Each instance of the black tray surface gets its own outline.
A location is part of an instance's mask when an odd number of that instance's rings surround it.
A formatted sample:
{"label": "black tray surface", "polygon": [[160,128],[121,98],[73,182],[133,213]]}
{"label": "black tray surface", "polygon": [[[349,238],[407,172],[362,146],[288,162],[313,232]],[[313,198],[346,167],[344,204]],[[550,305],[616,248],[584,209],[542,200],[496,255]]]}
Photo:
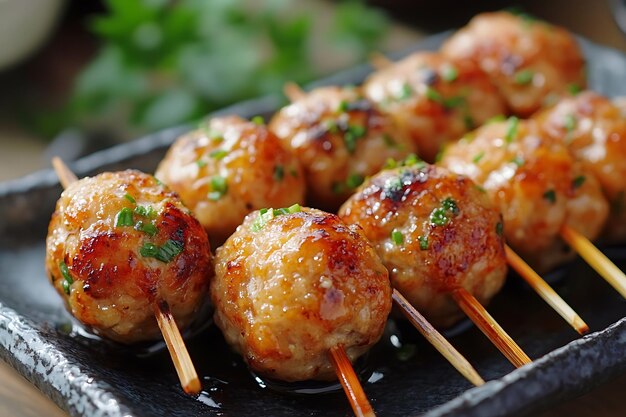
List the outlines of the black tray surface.
{"label": "black tray surface", "polygon": [[[275,417],[299,415],[322,416],[351,416],[351,411],[342,391],[335,389],[316,395],[290,392],[254,378],[237,355],[231,352],[214,325],[188,336],[188,346],[203,382],[203,393],[196,399],[183,394],[167,352],[160,346],[125,349],[95,339],[79,327],[65,311],[60,298],[49,285],[44,270],[45,238],[48,222],[61,189],[53,171],[42,171],[16,181],[0,183],[0,356],[73,416],[243,416],[260,414]],[[488,309],[535,362],[516,371],[476,329],[465,323],[449,332],[450,340],[490,383],[474,389],[404,322],[391,322],[381,343],[358,366],[366,390],[379,416],[499,416],[531,413],[586,391],[626,369],[626,301],[579,260],[554,273],[554,287],[585,319],[594,333],[581,338],[515,276],[511,276],[504,291]],[[180,126],[89,156],[71,166],[81,176],[114,169],[137,168],[151,173],[173,140],[192,126]],[[580,39],[589,63],[590,87],[609,96],[626,95],[626,57],[619,52]],[[246,117],[269,115],[282,103],[275,96],[236,105],[218,113],[234,113]],[[321,81],[317,84],[358,84],[372,68],[362,65]],[[428,38],[411,50],[437,49],[448,32]],[[626,267],[626,248],[606,248],[606,253],[622,268]],[[288,389],[312,390],[318,388],[306,384]]]}

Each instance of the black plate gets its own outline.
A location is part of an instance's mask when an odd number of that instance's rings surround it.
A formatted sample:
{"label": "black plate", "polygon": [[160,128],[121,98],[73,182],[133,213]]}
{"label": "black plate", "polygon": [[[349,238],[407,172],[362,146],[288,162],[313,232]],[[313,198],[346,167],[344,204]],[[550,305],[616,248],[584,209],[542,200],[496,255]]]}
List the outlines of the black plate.
{"label": "black plate", "polygon": [[[53,172],[43,171],[16,181],[0,184],[0,356],[73,416],[242,416],[249,415],[286,416],[301,415],[324,416],[349,416],[351,412],[341,390],[317,395],[285,393],[259,385],[237,356],[229,351],[218,331],[212,327],[187,340],[190,352],[203,379],[204,393],[197,399],[186,396],[181,390],[166,350],[146,355],[141,350],[129,351],[90,338],[74,325],[48,282],[44,272],[44,241],[51,212],[61,189]],[[367,393],[379,415],[469,416],[498,416],[532,412],[585,391],[626,369],[626,320],[626,302],[583,263],[577,262],[562,269],[563,278],[554,287],[586,320],[594,333],[582,339],[534,294],[512,277],[503,293],[494,300],[490,310],[535,362],[516,371],[474,327],[450,338],[490,383],[474,389],[404,323],[394,324],[360,368]],[[151,173],[171,142],[190,127],[178,127],[95,154],[77,162],[72,168],[81,176],[103,171],[133,167]],[[626,57],[619,52],[581,40],[589,65],[590,83],[593,89],[611,96],[626,94]],[[235,113],[247,117],[270,114],[280,103],[277,97],[245,102],[219,113]],[[371,68],[363,66],[345,71],[317,84],[359,83]],[[446,33],[429,38],[412,49],[437,49]],[[614,248],[606,252],[622,267],[626,267],[626,250]],[[406,345],[397,349],[398,338]]]}

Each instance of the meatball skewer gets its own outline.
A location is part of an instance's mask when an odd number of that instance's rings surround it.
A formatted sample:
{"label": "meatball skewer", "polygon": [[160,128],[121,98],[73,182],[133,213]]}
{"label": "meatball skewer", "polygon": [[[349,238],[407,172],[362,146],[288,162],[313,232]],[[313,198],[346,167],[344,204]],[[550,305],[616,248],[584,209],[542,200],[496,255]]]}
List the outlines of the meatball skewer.
{"label": "meatball skewer", "polygon": [[[400,293],[394,289],[393,294],[393,300],[403,313],[422,335],[467,379],[473,384],[477,386],[484,384],[484,381],[477,372],[462,354],[451,345],[410,303],[408,303]],[[306,93],[297,85],[293,83],[287,83],[284,88],[285,95],[293,102],[302,100],[306,97]]]}
{"label": "meatball skewer", "polygon": [[443,326],[449,326],[462,316],[461,309],[494,344],[514,366],[519,367],[532,361],[476,299],[486,302],[503,286],[506,274],[506,261],[504,256],[501,215],[475,187],[471,180],[432,166],[412,164],[379,173],[367,180],[341,208],[338,215],[347,223],[360,225],[390,272],[392,285],[417,308],[424,311],[430,319]]}
{"label": "meatball skewer", "polygon": [[[508,225],[507,236],[509,243],[532,264],[541,269],[547,270],[572,257],[574,253],[564,252],[564,242],[577,253],[625,298],[626,296],[626,275],[590,242],[602,232],[609,210],[609,205],[602,193],[597,180],[581,163],[573,158],[562,142],[547,137],[535,126],[533,121],[523,121],[513,117],[507,121],[488,124],[474,132],[469,139],[462,140],[446,149],[441,164],[455,172],[469,176],[482,186],[495,204],[503,210]],[[553,252],[548,257],[546,251]]]}
{"label": "meatball skewer", "polygon": [[330,380],[338,376],[356,416],[375,416],[350,362],[365,353],[382,335],[391,306],[391,288],[387,271],[358,226],[347,226],[336,216],[316,209],[302,208],[297,204],[288,208],[266,209],[250,213],[238,228],[216,252],[216,276],[210,287],[211,298],[215,307],[215,323],[222,331],[227,342],[241,354],[252,370],[263,376],[292,382],[312,379]]}
{"label": "meatball skewer", "polygon": [[[154,313],[157,323],[170,354],[182,387],[185,392],[191,395],[198,394],[201,389],[201,384],[194,366],[188,352],[181,334],[173,315],[167,302],[161,299],[154,302]],[[59,157],[53,157],[52,163],[63,188],[68,188],[70,185],[79,181],[75,175],[63,162]]]}
{"label": "meatball skewer", "polygon": [[[527,264],[507,245],[505,245],[505,252],[507,257],[507,261],[516,271],[538,294],[547,303],[573,327],[579,334],[584,335],[589,331],[589,327],[580,317],[549,285],[548,283]],[[377,53],[371,56],[371,65],[380,71],[385,70],[392,74],[398,71],[390,68],[397,64],[390,60],[382,54]],[[370,76],[370,81],[376,88],[376,76]],[[392,77],[386,84],[391,84],[395,81]],[[419,61],[419,53],[412,56]],[[455,72],[455,78],[458,76],[456,67],[453,67]],[[479,120],[480,123],[487,121],[485,118]],[[409,71],[399,71],[402,74]],[[381,77],[384,81],[385,76]]]}

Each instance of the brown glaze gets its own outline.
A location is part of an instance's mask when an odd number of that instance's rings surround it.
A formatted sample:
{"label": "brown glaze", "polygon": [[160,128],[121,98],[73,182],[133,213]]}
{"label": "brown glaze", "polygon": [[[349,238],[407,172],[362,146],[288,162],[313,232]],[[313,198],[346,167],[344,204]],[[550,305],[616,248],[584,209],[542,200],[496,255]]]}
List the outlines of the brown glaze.
{"label": "brown glaze", "polygon": [[[160,334],[154,315],[154,303],[161,300],[168,303],[179,326],[184,327],[190,323],[205,300],[209,281],[213,274],[208,238],[201,225],[180,202],[175,194],[157,182],[152,176],[136,171],[130,170],[116,173],[107,173],[81,180],[69,186],[62,194],[50,224],[47,242],[46,268],[54,286],[65,301],[70,312],[80,321],[101,335],[123,343],[130,343],[158,338]],[[133,221],[153,222],[158,232],[152,236],[131,226],[116,226],[116,217],[123,208],[131,210],[138,206],[151,207],[156,212],[152,219],[133,213]],[[181,245],[184,249],[169,262],[165,263],[154,258],[141,256],[140,250],[145,243],[163,246],[168,240]],[[73,282],[67,295],[63,287],[64,278],[59,267],[61,262],[66,263]],[[127,193],[135,199],[135,204],[126,198]]]}
{"label": "brown glaze", "polygon": [[[396,125],[395,121],[381,112],[370,102],[366,100],[356,88],[325,87],[314,90],[301,99],[281,109],[274,117],[269,126],[285,144],[293,150],[304,168],[307,185],[307,199],[309,204],[333,212],[352,194],[363,178],[373,174],[383,167],[387,159],[403,159],[416,149],[406,134]],[[357,137],[350,137],[355,131],[357,127]],[[350,178],[361,178],[355,182]]]}
{"label": "brown glaze", "polygon": [[468,25],[454,34],[441,48],[442,53],[456,59],[474,61],[488,74],[503,96],[512,112],[523,117],[529,116],[555,95],[566,93],[570,87],[582,88],[586,86],[585,63],[582,53],[573,35],[563,28],[523,15],[516,15],[502,11],[498,12],[480,14],[473,18]]}
{"label": "brown glaze", "polygon": [[[370,179],[340,209],[339,215],[346,223],[360,225],[389,270],[392,283],[413,305],[436,325],[449,327],[463,315],[448,294],[460,285],[465,288],[482,302],[487,303],[503,284],[506,273],[506,260],[504,256],[500,214],[470,179],[450,173],[442,168],[427,166],[422,168],[414,167],[403,167],[381,172]],[[443,208],[447,221],[443,224],[436,224],[432,219],[433,213]],[[399,243],[393,236],[394,231],[403,237]],[[445,201],[453,202],[452,209],[445,209]]]}
{"label": "brown glaze", "polygon": [[[256,124],[234,116],[214,118],[203,128],[192,132],[180,138],[170,149],[154,174],[180,195],[182,200],[194,213],[208,232],[214,247],[219,246],[231,235],[247,214],[256,209],[270,206],[281,207],[304,202],[305,185],[303,173],[297,160],[265,126]],[[223,178],[227,189],[216,198],[209,195],[213,192],[212,179],[215,175]]]}
{"label": "brown glaze", "polygon": [[591,239],[597,237],[605,223],[608,212],[608,205],[595,178],[573,159],[561,142],[550,139],[540,133],[533,122],[510,119],[506,121],[490,123],[469,134],[462,140],[446,149],[440,164],[458,174],[466,175],[482,186],[495,205],[503,212],[506,238],[510,246],[539,272],[546,272],[573,256],[559,237],[561,227],[566,224]]}
{"label": "brown glaze", "polygon": [[593,174],[598,180],[606,197],[611,204],[611,214],[605,230],[605,236],[612,241],[624,241],[626,237],[626,117],[618,106],[605,97],[587,90],[575,96],[561,99],[557,104],[533,117],[544,134],[563,143],[577,160],[581,162],[587,171]]}
{"label": "brown glaze", "polygon": [[328,359],[328,351],[332,346],[343,345],[352,361],[380,339],[391,305],[391,290],[387,271],[358,226],[347,226],[337,216],[313,209],[304,208],[301,212],[273,217],[258,231],[254,226],[259,217],[259,212],[252,212],[237,230],[216,253],[216,278],[211,285],[211,297],[216,307],[215,320],[229,344],[239,351],[252,369],[268,377],[289,381],[313,379],[334,379],[334,370]]}
{"label": "brown glaze", "polygon": [[458,140],[463,134],[494,116],[506,113],[506,105],[487,75],[473,62],[469,60],[456,61],[438,53],[430,52],[418,52],[388,67],[377,71],[368,78],[363,86],[364,94],[397,121],[398,125],[407,132],[417,147],[420,157],[429,162],[433,162],[442,145],[449,142]]}

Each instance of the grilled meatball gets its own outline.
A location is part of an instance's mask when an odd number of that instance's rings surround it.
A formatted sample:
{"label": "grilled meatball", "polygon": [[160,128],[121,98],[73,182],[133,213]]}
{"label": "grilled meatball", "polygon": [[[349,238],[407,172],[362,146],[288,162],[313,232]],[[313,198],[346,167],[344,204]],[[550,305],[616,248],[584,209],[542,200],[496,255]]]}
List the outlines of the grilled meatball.
{"label": "grilled meatball", "polygon": [[626,118],[618,107],[608,99],[593,92],[587,91],[572,97],[564,98],[553,107],[538,114],[535,118],[543,132],[552,138],[565,144],[577,160],[581,161],[586,170],[594,175],[598,179],[606,198],[611,202],[611,214],[605,231],[608,239],[624,241],[626,237],[626,211],[624,197],[626,190]]}
{"label": "grilled meatball", "polygon": [[82,323],[102,336],[126,344],[160,338],[160,333],[154,314],[155,303],[162,300],[168,303],[178,325],[183,328],[190,323],[206,299],[209,282],[213,274],[209,242],[205,231],[175,195],[153,177],[137,171],[128,171],[102,174],[73,183],[61,195],[51,220],[47,239],[46,268],[52,283],[64,300],[69,311]]}
{"label": "grilled meatball", "polygon": [[604,225],[608,212],[608,204],[603,196],[596,179],[572,158],[562,143],[541,136],[531,122],[511,118],[507,121],[490,123],[475,131],[459,142],[447,148],[440,163],[454,172],[468,176],[483,187],[494,203],[504,215],[506,241],[533,266],[541,272],[549,270],[573,256],[558,236],[563,225],[567,225],[591,239],[597,237]]}
{"label": "grilled meatball", "polygon": [[473,18],[467,26],[456,33],[442,47],[441,52],[456,59],[475,61],[487,72],[515,114],[522,116],[528,116],[541,107],[545,98],[552,94],[561,94],[572,88],[578,89],[585,86],[585,67],[583,55],[574,37],[564,29],[533,18],[527,15],[516,15],[506,12],[483,13]]}
{"label": "grilled meatball", "polygon": [[372,175],[383,167],[387,159],[402,159],[415,150],[409,138],[398,129],[392,119],[375,108],[373,104],[362,97],[359,90],[352,88],[327,87],[314,90],[301,99],[284,108],[275,115],[270,124],[270,128],[295,152],[305,171],[308,195],[307,199],[311,205],[332,211],[336,210],[363,180],[367,176]]}
{"label": "grilled meatball", "polygon": [[463,287],[483,303],[487,303],[502,287],[506,274],[506,261],[503,250],[502,223],[501,215],[490,203],[487,197],[479,191],[471,180],[451,173],[442,168],[431,166],[412,166],[383,171],[370,179],[341,207],[339,215],[346,223],[360,225],[390,272],[392,285],[406,297],[408,301],[437,326],[449,326],[462,317],[462,313],[449,295],[454,288]]}
{"label": "grilled meatball", "polygon": [[342,344],[353,361],[380,339],[391,306],[391,289],[387,271],[358,226],[346,226],[337,216],[313,209],[294,207],[288,209],[263,211],[251,213],[237,230],[216,253],[216,277],[211,286],[211,297],[216,307],[215,322],[222,330],[227,341],[241,354],[252,369],[265,376],[288,381],[315,379],[334,379],[334,370],[327,357],[329,348]]}
{"label": "grilled meatball", "polygon": [[158,168],[155,175],[180,195],[182,200],[195,214],[207,231],[215,248],[230,236],[246,215],[254,210],[269,206],[286,206],[296,203],[302,203],[304,198],[304,177],[297,159],[265,126],[250,122],[235,116],[211,119],[205,128],[191,132],[179,139],[170,149]]}
{"label": "grilled meatball", "polygon": [[400,127],[408,133],[416,145],[420,157],[429,162],[433,162],[440,148],[444,143],[457,140],[466,132],[482,124],[495,115],[504,114],[507,110],[506,105],[487,75],[473,62],[469,60],[456,61],[441,54],[430,52],[419,52],[376,72],[367,79],[363,87],[366,97],[379,104],[380,108],[394,117]]}

